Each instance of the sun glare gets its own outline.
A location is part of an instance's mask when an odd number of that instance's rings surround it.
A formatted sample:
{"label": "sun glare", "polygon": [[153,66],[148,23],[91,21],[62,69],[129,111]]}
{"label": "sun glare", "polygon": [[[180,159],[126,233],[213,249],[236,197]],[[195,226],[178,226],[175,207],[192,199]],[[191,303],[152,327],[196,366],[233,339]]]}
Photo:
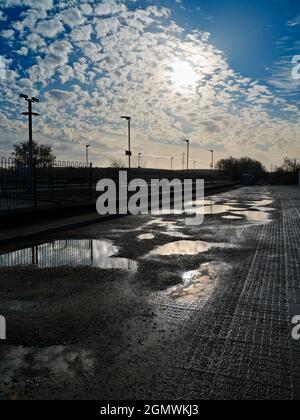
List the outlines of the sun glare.
{"label": "sun glare", "polygon": [[197,81],[198,77],[191,64],[187,62],[183,61],[178,61],[174,63],[173,62],[172,69],[173,69],[171,79],[173,84],[176,89],[181,90],[185,90],[194,89],[196,86]]}

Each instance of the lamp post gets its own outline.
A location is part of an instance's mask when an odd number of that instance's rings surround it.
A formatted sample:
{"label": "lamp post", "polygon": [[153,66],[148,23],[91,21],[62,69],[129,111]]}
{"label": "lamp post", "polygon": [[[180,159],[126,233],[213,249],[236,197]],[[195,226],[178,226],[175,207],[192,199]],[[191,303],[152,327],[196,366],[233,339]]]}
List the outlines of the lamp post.
{"label": "lamp post", "polygon": [[187,143],[187,172],[189,169],[189,154],[190,144],[190,140],[184,139],[186,140],[182,140]]}
{"label": "lamp post", "polygon": [[173,170],[173,166],[174,158],[173,156],[171,159],[171,172]]}
{"label": "lamp post", "polygon": [[121,119],[127,120],[128,124],[128,150],[126,152],[126,156],[128,156],[129,162],[129,170],[131,167],[131,158],[132,154],[131,149],[131,117],[127,116],[122,116]]}
{"label": "lamp post", "polygon": [[86,163],[88,166],[89,162],[89,149],[91,146],[90,145],[86,145]]}
{"label": "lamp post", "polygon": [[39,101],[40,100],[34,97],[30,98],[26,95],[22,94],[21,93],[20,98],[25,99],[28,105],[28,112],[23,112],[22,115],[28,116],[29,134],[29,164],[31,176],[32,176],[33,172],[33,129],[32,124],[33,126],[33,121],[32,117],[35,116],[39,116],[39,114],[33,112],[32,109],[32,104],[34,103],[38,103]]}
{"label": "lamp post", "polygon": [[142,153],[139,153],[138,156],[138,165],[139,169],[141,169],[142,163]]}
{"label": "lamp post", "polygon": [[196,161],[194,161],[194,171],[196,168]]}
{"label": "lamp post", "polygon": [[214,168],[214,150],[208,150],[211,152],[212,156],[211,164],[210,167],[211,165],[211,170],[215,169]]}

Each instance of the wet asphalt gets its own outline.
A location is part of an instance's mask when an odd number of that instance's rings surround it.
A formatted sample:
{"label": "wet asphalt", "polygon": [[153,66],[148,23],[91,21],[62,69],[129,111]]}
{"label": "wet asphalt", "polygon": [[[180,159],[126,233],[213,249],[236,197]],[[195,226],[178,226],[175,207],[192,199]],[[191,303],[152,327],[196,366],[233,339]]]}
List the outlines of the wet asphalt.
{"label": "wet asphalt", "polygon": [[131,216],[43,237],[38,243],[27,241],[0,248],[0,312],[7,320],[7,340],[0,342],[0,395],[1,399],[226,399],[295,399],[299,397],[298,373],[299,347],[291,338],[291,315],[299,300],[300,257],[298,251],[300,236],[300,191],[294,188],[248,187],[207,198],[204,224],[196,227],[186,226],[184,215]]}

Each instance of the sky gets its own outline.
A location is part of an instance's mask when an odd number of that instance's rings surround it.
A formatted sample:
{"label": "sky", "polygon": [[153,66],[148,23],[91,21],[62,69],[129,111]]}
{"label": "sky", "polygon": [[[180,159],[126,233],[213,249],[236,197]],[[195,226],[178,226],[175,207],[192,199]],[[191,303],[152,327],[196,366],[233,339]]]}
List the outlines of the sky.
{"label": "sky", "polygon": [[268,168],[279,166],[285,156],[300,159],[300,65],[300,0],[180,0],[0,0],[0,89],[2,97],[0,119],[0,156],[11,156],[14,144],[28,139],[28,128],[26,118],[20,114],[26,110],[26,102],[19,98],[20,93],[38,97],[41,101],[33,107],[41,116],[34,118],[34,137],[37,142],[51,145],[58,160],[85,161],[85,145],[90,144],[90,158],[96,166],[109,166],[114,159],[126,164],[127,134],[126,122],[119,117],[126,114],[132,117],[132,138],[133,162],[137,165],[137,154],[142,153],[144,167],[169,168],[172,156],[175,168],[181,169],[185,147],[184,139],[191,139],[191,159],[198,168],[208,168],[210,164],[210,149],[215,150],[215,159],[248,156],[259,160]]}

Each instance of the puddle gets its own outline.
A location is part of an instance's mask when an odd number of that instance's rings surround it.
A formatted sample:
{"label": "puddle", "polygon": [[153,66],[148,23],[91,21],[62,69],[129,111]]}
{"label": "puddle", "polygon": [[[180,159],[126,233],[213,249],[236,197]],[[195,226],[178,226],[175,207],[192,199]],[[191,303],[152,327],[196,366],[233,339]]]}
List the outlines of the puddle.
{"label": "puddle", "polygon": [[34,303],[29,301],[11,300],[11,301],[4,302],[0,302],[0,309],[3,310],[20,311],[27,310],[33,307],[34,305]]}
{"label": "puddle", "polygon": [[253,206],[252,209],[255,211],[268,212],[272,212],[277,210],[275,208],[267,207],[257,207]]}
{"label": "puddle", "polygon": [[274,200],[270,199],[265,199],[261,200],[257,200],[248,202],[249,205],[253,207],[255,206],[264,207],[274,204]]}
{"label": "puddle", "polygon": [[272,221],[271,217],[270,219],[270,214],[266,211],[244,211],[241,213],[236,213],[241,216],[245,216],[249,222],[266,223],[268,223]]}
{"label": "puddle", "polygon": [[212,203],[209,205],[204,207],[204,214],[207,215],[213,215],[225,213],[230,211],[231,207],[232,206],[229,206],[221,204],[216,204]]}
{"label": "puddle", "polygon": [[0,267],[34,266],[38,268],[51,268],[84,266],[105,269],[116,269],[125,271],[136,272],[138,267],[136,262],[128,259],[112,257],[119,252],[119,248],[114,245],[110,240],[60,240],[59,241],[51,242],[39,245],[35,245],[29,248],[19,250],[6,254],[0,255]]}
{"label": "puddle", "polygon": [[155,236],[152,234],[143,234],[139,236],[138,235],[138,240],[151,240],[155,239]]}
{"label": "puddle", "polygon": [[229,215],[225,216],[223,216],[222,219],[229,220],[242,220],[243,218],[239,216]]}
{"label": "puddle", "polygon": [[179,303],[183,303],[187,301],[198,299],[203,299],[207,300],[211,295],[217,284],[219,277],[231,268],[229,265],[221,262],[211,262],[209,263],[202,264],[199,270],[191,271],[183,274],[183,283],[177,286],[168,289],[166,293],[169,298],[175,300]]}
{"label": "puddle", "polygon": [[182,229],[185,229],[186,226],[179,226],[178,223],[185,223],[185,221],[177,220],[179,221],[166,221],[161,218],[157,218],[155,219],[150,221],[144,226],[148,228],[155,227],[157,227],[163,229],[164,229],[168,232],[175,232]]}
{"label": "puddle", "polygon": [[149,255],[152,256],[160,256],[183,255],[196,255],[200,253],[204,253],[214,248],[218,248],[227,249],[237,248],[238,246],[227,243],[210,243],[202,241],[178,241],[176,242],[170,243],[162,246],[152,251]]}
{"label": "puddle", "polygon": [[5,348],[1,351],[0,372],[1,382],[9,384],[17,378],[19,378],[24,374],[31,377],[33,372],[38,376],[39,372],[42,376],[51,375],[61,376],[66,375],[73,378],[91,370],[94,366],[96,359],[91,351],[82,350],[78,351],[64,346],[56,346],[45,348],[26,348],[22,346],[16,347],[10,346]]}
{"label": "puddle", "polygon": [[163,234],[171,237],[178,238],[186,239],[190,238],[190,236],[182,233],[180,232],[170,231],[172,232],[162,232]]}

